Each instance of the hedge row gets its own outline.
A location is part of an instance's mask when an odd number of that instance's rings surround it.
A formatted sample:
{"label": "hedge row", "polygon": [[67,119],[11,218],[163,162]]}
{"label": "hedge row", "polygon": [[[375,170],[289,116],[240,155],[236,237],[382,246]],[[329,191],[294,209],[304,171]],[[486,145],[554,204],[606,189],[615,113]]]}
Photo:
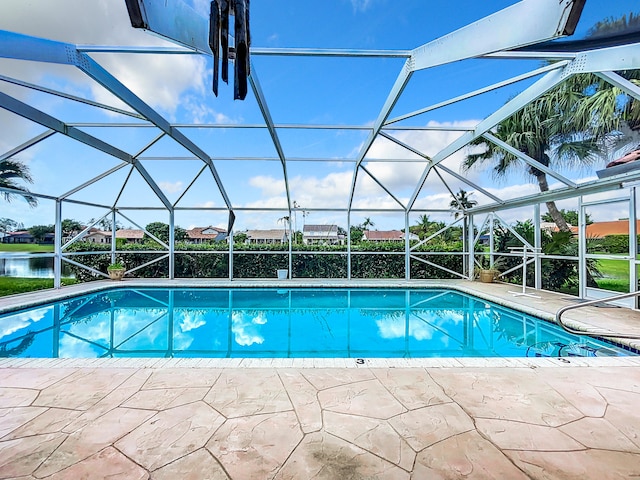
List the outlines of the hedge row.
{"label": "hedge row", "polygon": [[[351,273],[353,278],[405,278],[404,244],[389,242],[352,246]],[[175,258],[175,278],[229,278],[229,257],[226,244],[206,244],[198,245],[177,243]],[[292,249],[292,275],[297,278],[346,278],[348,270],[346,246],[294,245]],[[289,269],[288,245],[256,245],[238,244],[234,246],[233,265],[234,278],[274,278],[278,269]],[[167,254],[165,250],[153,243],[140,244],[126,244],[119,247],[116,260],[123,263],[129,270]],[[461,244],[434,243],[420,248],[413,253],[423,259],[452,271],[462,272],[463,256],[459,254],[430,255],[425,252],[460,252]],[[412,279],[442,279],[458,277],[431,265],[412,259],[410,266]],[[128,274],[129,277],[152,278],[167,278],[169,271],[169,260],[165,258]],[[74,260],[104,273],[111,262],[110,253],[70,256]],[[110,245],[78,242],[69,247],[69,252],[110,251]],[[89,281],[103,278],[83,268],[71,265],[71,271],[79,281]],[[145,250],[151,253],[138,253]]]}
{"label": "hedge row", "polygon": [[[603,238],[596,239],[592,238],[587,239],[587,245],[590,253],[621,254],[628,255],[629,251],[629,235],[608,235]],[[640,234],[637,238],[637,244],[640,244]]]}

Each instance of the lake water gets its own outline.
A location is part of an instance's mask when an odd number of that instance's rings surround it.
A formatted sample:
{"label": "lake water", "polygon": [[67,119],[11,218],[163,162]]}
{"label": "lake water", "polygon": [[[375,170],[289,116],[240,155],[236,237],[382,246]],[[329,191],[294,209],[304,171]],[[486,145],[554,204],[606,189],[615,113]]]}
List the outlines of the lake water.
{"label": "lake water", "polygon": [[[54,278],[54,261],[52,257],[14,258],[24,255],[24,253],[4,252],[0,252],[0,268],[0,276],[36,278]],[[67,266],[63,264],[63,276],[72,276]]]}

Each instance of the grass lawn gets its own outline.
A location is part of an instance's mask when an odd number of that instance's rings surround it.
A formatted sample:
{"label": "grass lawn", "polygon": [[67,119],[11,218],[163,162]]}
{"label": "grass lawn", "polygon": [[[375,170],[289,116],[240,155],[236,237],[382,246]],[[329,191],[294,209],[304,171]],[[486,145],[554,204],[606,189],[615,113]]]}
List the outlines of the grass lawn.
{"label": "grass lawn", "polygon": [[0,243],[0,251],[9,252],[41,253],[46,253],[54,251],[54,245],[24,244],[6,244]]}
{"label": "grass lawn", "polygon": [[599,287],[605,289],[614,291],[625,292],[629,292],[629,262],[625,260],[598,259],[598,268],[604,277],[595,279]]}
{"label": "grass lawn", "polygon": [[[0,296],[3,296],[45,289],[49,288],[53,288],[54,280],[47,278],[34,278],[12,277],[0,277]],[[63,278],[62,281],[63,285],[69,285],[77,283],[77,280],[73,278]]]}

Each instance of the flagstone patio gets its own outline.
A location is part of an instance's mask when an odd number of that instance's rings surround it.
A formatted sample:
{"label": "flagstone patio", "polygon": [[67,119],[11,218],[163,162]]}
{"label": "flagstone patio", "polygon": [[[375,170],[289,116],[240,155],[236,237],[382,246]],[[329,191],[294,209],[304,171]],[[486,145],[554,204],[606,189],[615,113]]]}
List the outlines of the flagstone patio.
{"label": "flagstone patio", "polygon": [[38,367],[47,360],[7,360],[0,372],[0,479],[148,479],[416,479],[459,478],[534,479],[637,478],[640,474],[640,359],[631,358],[583,359],[575,363],[549,359],[524,359],[508,368],[467,367],[379,368],[211,368],[199,361],[157,359],[144,368],[109,366],[124,362],[85,360],[86,366],[78,368],[78,360],[58,360],[56,366]]}

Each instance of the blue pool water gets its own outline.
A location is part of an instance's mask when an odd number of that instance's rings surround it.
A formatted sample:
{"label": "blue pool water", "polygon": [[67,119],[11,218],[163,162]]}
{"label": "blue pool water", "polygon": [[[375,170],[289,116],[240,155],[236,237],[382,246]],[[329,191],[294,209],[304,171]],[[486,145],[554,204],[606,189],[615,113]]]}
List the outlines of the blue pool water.
{"label": "blue pool water", "polygon": [[57,358],[140,357],[343,357],[370,358],[580,356],[628,355],[632,353],[608,343],[567,334],[555,325],[459,292],[436,289],[411,290],[391,289],[180,289],[140,288],[136,289],[116,289],[65,300],[57,303],[0,316],[0,356]]}

